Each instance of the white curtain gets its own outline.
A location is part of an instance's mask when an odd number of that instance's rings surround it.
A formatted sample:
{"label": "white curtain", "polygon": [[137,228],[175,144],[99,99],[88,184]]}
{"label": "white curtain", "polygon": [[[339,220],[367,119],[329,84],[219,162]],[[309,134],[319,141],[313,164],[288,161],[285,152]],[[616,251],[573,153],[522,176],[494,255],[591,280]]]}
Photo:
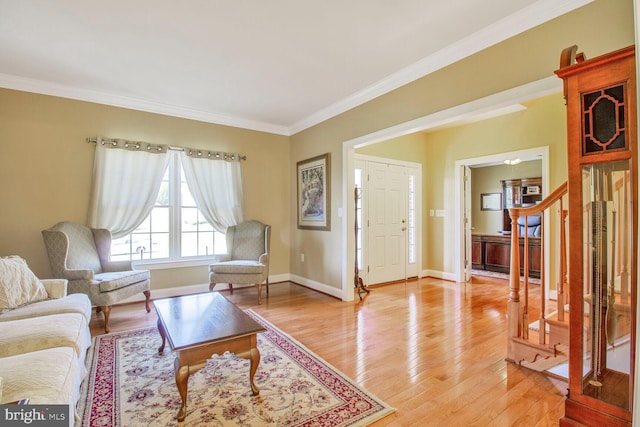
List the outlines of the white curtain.
{"label": "white curtain", "polygon": [[121,141],[102,141],[98,138],[95,155],[92,188],[88,220],[89,226],[95,228],[106,228],[110,230],[114,238],[122,237],[130,233],[141,224],[151,211],[157,199],[163,175],[168,164],[167,146]]}
{"label": "white curtain", "polygon": [[207,156],[201,157],[201,152],[196,152],[186,149],[181,155],[181,162],[189,189],[195,200],[198,208],[215,230],[224,233],[228,227],[243,222],[243,198],[241,170],[239,161],[235,155],[233,160],[212,159]]}

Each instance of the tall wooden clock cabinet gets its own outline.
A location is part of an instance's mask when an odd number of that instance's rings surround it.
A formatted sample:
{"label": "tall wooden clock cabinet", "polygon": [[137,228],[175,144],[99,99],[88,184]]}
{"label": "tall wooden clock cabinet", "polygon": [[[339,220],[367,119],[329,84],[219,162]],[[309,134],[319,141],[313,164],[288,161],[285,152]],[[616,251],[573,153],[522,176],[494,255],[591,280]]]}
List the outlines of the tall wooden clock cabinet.
{"label": "tall wooden clock cabinet", "polygon": [[631,425],[635,374],[637,266],[637,205],[638,199],[635,58],[635,46],[629,47],[588,60],[572,46],[561,53],[561,66],[555,73],[563,79],[567,116],[568,152],[569,256],[569,322],[570,334],[569,357],[569,384],[564,416],[560,421],[561,426],[591,425],[604,426]]}

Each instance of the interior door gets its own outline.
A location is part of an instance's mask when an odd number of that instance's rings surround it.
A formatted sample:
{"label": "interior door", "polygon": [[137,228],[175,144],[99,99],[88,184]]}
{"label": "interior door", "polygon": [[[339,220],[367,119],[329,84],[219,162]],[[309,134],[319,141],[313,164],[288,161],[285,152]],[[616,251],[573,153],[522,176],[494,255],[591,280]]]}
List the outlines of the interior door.
{"label": "interior door", "polygon": [[368,276],[369,284],[374,284],[399,280],[404,280],[406,276],[406,209],[406,180],[404,167],[374,162],[368,162],[368,194]]}
{"label": "interior door", "polygon": [[471,184],[471,170],[469,166],[463,166],[464,205],[463,216],[464,238],[464,280],[467,282],[471,281],[472,271],[472,228],[471,224],[472,208],[472,201],[471,197],[472,193]]}

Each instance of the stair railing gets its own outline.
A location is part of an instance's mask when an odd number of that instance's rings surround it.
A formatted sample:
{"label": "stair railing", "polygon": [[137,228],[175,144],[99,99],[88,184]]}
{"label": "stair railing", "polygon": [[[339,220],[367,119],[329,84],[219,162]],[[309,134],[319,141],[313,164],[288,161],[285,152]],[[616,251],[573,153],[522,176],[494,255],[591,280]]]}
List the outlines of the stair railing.
{"label": "stair railing", "polygon": [[[554,269],[557,277],[557,302],[558,320],[564,320],[564,304],[568,301],[566,293],[567,289],[566,220],[568,213],[563,206],[563,197],[567,192],[567,183],[565,182],[540,202],[533,206],[509,209],[512,226],[511,235],[510,284],[508,306],[508,319],[509,339],[507,359],[518,363],[526,357],[522,354],[537,354],[530,350],[523,352],[518,351],[517,344],[529,340],[529,237],[526,231],[523,236],[522,257],[521,252],[518,222],[519,217],[525,217],[525,224],[528,224],[528,216],[540,214],[544,218],[544,211],[552,212],[553,207],[559,207],[554,211],[555,217],[549,216],[549,223],[558,223],[558,232],[554,233],[553,237],[557,236],[559,244],[553,255],[559,260]],[[541,348],[546,347],[546,339],[545,332],[546,328],[545,317],[547,300],[545,292],[545,271],[553,273],[551,263],[544,255],[545,239],[551,238],[551,233],[545,229],[544,219],[542,223],[541,244],[540,301],[538,321],[538,340],[537,345]],[[521,258],[523,262],[523,272],[521,276]]]}

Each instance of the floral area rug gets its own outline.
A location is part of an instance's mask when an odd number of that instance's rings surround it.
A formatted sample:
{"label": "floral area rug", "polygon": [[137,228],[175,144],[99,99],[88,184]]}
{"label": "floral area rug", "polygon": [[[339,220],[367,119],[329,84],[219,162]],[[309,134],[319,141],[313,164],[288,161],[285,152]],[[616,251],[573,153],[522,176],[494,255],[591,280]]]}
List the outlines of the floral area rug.
{"label": "floral area rug", "polygon": [[262,355],[254,380],[260,391],[259,396],[252,396],[249,381],[249,361],[228,353],[213,356],[201,370],[189,377],[186,421],[178,423],[175,418],[182,402],[175,383],[174,368],[175,355],[167,345],[163,355],[158,354],[161,338],[156,328],[147,328],[96,336],[87,358],[88,375],[83,383],[78,412],[81,418],[75,427],[190,426],[241,426],[246,427],[279,426],[366,426],[395,410],[357,385],[303,346],[249,309],[248,314],[267,330],[258,334],[258,349]]}

